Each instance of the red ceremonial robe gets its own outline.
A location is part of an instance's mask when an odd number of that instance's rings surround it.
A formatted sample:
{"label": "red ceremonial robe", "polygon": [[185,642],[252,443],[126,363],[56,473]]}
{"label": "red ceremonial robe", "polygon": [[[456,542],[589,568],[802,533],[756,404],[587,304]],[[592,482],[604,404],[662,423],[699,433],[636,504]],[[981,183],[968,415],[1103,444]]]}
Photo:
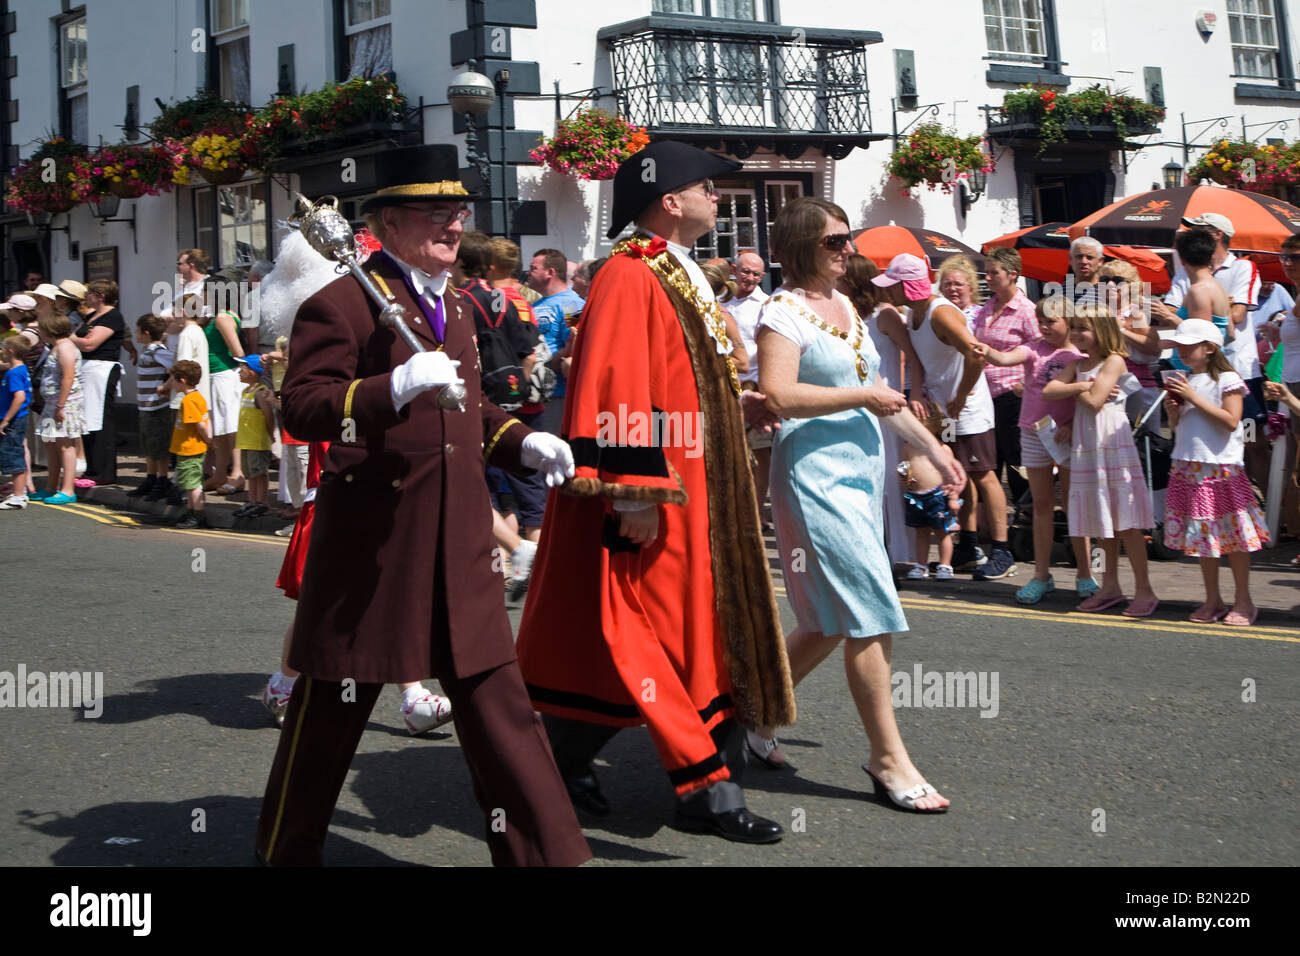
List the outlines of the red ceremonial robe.
{"label": "red ceremonial robe", "polygon": [[[573,447],[577,475],[562,492],[551,493],[516,650],[535,708],[556,716],[616,726],[645,724],[679,795],[730,777],[710,730],[739,711],[747,723],[793,721],[793,698],[761,538],[738,405],[700,314],[667,288],[637,255],[615,254],[599,273],[585,305],[571,369],[562,431]],[[659,535],[650,546],[637,546],[618,535],[618,515],[611,503],[619,499],[659,504]],[[715,569],[735,566],[739,555],[742,566],[715,588]]]}

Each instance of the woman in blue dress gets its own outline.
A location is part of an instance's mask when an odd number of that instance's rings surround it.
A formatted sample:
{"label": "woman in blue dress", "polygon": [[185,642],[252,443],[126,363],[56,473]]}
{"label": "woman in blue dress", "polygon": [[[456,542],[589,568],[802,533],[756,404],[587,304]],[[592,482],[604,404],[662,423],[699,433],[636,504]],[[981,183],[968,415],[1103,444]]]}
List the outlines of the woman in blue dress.
{"label": "woman in blue dress", "polygon": [[[880,421],[926,452],[948,485],[960,490],[966,478],[948,450],[906,409],[906,398],[883,383],[878,374],[879,359],[862,320],[836,285],[854,251],[846,214],[839,206],[807,196],[784,205],[772,228],[773,257],[781,263],[785,283],[762,307],[757,338],[761,389],[771,411],[784,419],[773,444],[770,494],[785,583],[799,626],[787,639],[792,676],[797,685],[843,641],[849,686],[869,740],[871,756],[863,768],[871,776],[877,797],[918,812],[945,812],[950,802],[929,785],[910,759],[898,729],[891,700],[891,633],[907,630],[883,539],[884,459]],[[761,757],[774,757],[775,741],[762,729],[749,741]]]}

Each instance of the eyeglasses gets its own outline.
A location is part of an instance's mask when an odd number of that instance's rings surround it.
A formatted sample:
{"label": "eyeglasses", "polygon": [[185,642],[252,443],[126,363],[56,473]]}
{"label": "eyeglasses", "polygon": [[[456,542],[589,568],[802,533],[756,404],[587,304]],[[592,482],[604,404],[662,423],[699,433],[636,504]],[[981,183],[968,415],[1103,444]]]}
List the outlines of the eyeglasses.
{"label": "eyeglasses", "polygon": [[1124,283],[1128,280],[1120,276],[1112,275],[1106,275],[1099,277],[1101,282],[1109,284],[1119,284]]}
{"label": "eyeglasses", "polygon": [[821,240],[821,244],[830,251],[835,252],[839,252],[843,250],[847,244],[851,242],[851,235],[847,233],[824,236]]}
{"label": "eyeglasses", "polygon": [[463,223],[470,217],[471,213],[470,209],[464,205],[454,208],[444,205],[440,205],[430,209],[426,209],[410,205],[403,204],[398,207],[416,213],[434,225],[448,225],[454,220]]}
{"label": "eyeglasses", "polygon": [[1285,267],[1295,264],[1297,257],[1296,255],[1282,254],[1278,256],[1280,264]]}
{"label": "eyeglasses", "polygon": [[701,187],[705,195],[711,197],[719,194],[712,179],[706,179],[702,182],[694,183],[676,191],[680,193],[688,191],[697,187]]}

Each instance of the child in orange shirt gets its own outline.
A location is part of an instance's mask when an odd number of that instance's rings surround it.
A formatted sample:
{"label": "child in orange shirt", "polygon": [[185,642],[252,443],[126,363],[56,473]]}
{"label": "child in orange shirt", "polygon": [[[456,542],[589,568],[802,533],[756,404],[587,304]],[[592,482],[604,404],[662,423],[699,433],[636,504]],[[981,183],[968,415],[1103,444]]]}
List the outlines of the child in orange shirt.
{"label": "child in orange shirt", "polygon": [[203,461],[212,437],[207,404],[198,388],[203,372],[197,363],[189,360],[181,360],[171,367],[168,384],[172,391],[180,393],[182,397],[177,413],[169,451],[177,457],[175,486],[180,492],[188,494],[189,509],[174,526],[181,529],[204,527]]}

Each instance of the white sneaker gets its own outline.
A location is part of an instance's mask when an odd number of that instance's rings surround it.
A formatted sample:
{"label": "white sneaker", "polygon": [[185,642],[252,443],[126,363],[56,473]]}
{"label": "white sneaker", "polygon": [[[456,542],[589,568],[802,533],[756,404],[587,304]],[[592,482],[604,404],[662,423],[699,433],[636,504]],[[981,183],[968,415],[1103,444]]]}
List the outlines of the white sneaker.
{"label": "white sneaker", "polygon": [[83,476],[88,464],[85,459],[77,458],[74,477],[79,478]]}
{"label": "white sneaker", "polygon": [[510,560],[512,575],[508,596],[511,601],[518,601],[528,589],[532,566],[537,550],[537,543],[527,540],[522,540],[520,545],[511,553]]}
{"label": "white sneaker", "polygon": [[283,726],[286,711],[291,695],[291,691],[282,690],[275,686],[268,680],[263,692],[262,699],[263,704],[274,718],[279,726]]}
{"label": "white sneaker", "polygon": [[452,720],[452,706],[448,699],[427,692],[409,705],[403,703],[401,710],[409,734],[414,736],[433,730]]}
{"label": "white sneaker", "polygon": [[926,579],[930,576],[927,567],[923,565],[914,565],[905,576],[910,580],[917,580]]}
{"label": "white sneaker", "polygon": [[28,506],[29,500],[26,495],[19,495],[15,494],[8,497],[2,502],[0,502],[0,510],[19,510],[24,509]]}
{"label": "white sneaker", "polygon": [[933,576],[937,580],[950,580],[954,579],[954,571],[952,566],[941,564],[937,566]]}

